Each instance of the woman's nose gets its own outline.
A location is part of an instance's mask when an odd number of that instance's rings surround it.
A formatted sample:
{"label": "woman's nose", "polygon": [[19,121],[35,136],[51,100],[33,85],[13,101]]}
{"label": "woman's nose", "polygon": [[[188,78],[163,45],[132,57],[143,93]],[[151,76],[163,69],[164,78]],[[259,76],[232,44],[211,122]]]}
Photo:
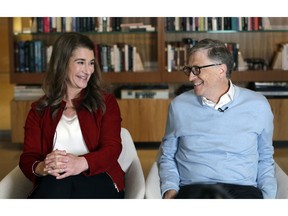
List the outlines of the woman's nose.
{"label": "woman's nose", "polygon": [[85,73],[90,74],[92,74],[94,70],[94,69],[93,65],[87,64],[85,64],[84,67],[84,69],[83,69]]}

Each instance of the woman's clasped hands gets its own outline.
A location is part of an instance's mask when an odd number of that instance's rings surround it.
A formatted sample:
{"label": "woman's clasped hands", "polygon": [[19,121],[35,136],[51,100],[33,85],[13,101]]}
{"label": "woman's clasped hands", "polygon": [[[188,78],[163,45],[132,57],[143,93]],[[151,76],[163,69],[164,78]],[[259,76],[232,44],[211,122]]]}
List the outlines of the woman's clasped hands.
{"label": "woman's clasped hands", "polygon": [[77,175],[82,172],[88,169],[88,164],[85,158],[83,157],[76,156],[72,154],[68,153],[64,150],[60,150],[56,149],[47,155],[44,161],[44,167],[43,171],[48,174],[55,176],[58,179],[62,179],[69,176],[73,175]]}

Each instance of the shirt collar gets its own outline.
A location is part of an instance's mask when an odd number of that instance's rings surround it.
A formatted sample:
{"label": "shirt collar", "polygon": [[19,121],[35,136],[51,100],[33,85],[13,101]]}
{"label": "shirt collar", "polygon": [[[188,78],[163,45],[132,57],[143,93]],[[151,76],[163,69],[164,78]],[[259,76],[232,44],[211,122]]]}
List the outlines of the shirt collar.
{"label": "shirt collar", "polygon": [[216,110],[217,110],[227,104],[234,99],[235,88],[231,80],[229,80],[229,87],[230,85],[228,92],[221,96],[219,102],[217,104],[208,99],[204,97],[202,97],[202,104],[214,108]]}

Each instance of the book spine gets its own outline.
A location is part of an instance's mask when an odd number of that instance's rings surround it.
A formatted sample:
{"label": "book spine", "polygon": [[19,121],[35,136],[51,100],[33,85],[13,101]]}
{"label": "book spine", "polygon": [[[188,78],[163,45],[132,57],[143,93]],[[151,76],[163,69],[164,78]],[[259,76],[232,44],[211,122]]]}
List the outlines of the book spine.
{"label": "book spine", "polygon": [[30,52],[30,58],[29,56],[30,62],[30,70],[31,72],[35,72],[35,61],[34,63],[35,55],[35,46],[34,48],[35,44],[33,39],[31,42],[30,40],[30,44],[29,48]]}
{"label": "book spine", "polygon": [[30,55],[29,48],[30,41],[25,41],[24,44],[24,58],[25,72],[30,72],[30,69],[29,64],[30,66],[29,62],[30,64],[29,59]]}

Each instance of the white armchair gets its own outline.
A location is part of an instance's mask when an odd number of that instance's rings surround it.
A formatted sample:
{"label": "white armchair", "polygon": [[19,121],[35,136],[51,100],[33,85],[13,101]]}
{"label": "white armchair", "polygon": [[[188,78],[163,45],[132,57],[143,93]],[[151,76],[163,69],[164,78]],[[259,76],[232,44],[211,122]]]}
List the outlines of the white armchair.
{"label": "white armchair", "polygon": [[[152,165],[150,170],[146,179],[146,187],[145,198],[148,199],[161,199],[160,183],[160,179],[158,173],[158,168],[156,160]],[[285,173],[279,166],[276,162],[275,164],[275,171],[277,182],[277,190],[276,199],[288,199],[288,177]]]}
{"label": "white armchair", "polygon": [[[118,160],[124,172],[126,173],[125,178],[125,186],[126,184],[125,193],[125,199],[143,199],[145,194],[145,180],[142,167],[139,159],[137,153],[134,143],[130,134],[128,130],[122,127],[121,132],[122,144],[123,146],[122,151]],[[27,196],[32,189],[33,186],[31,181],[26,178],[18,166],[16,166],[13,170],[4,177],[0,183],[0,198],[5,199],[13,199],[27,198]]]}
{"label": "white armchair", "polygon": [[123,148],[119,158],[118,160],[124,172],[126,173],[125,178],[125,199],[144,199],[145,193],[145,179],[140,161],[133,141],[131,136],[128,130],[122,127],[121,131],[121,135]]}

